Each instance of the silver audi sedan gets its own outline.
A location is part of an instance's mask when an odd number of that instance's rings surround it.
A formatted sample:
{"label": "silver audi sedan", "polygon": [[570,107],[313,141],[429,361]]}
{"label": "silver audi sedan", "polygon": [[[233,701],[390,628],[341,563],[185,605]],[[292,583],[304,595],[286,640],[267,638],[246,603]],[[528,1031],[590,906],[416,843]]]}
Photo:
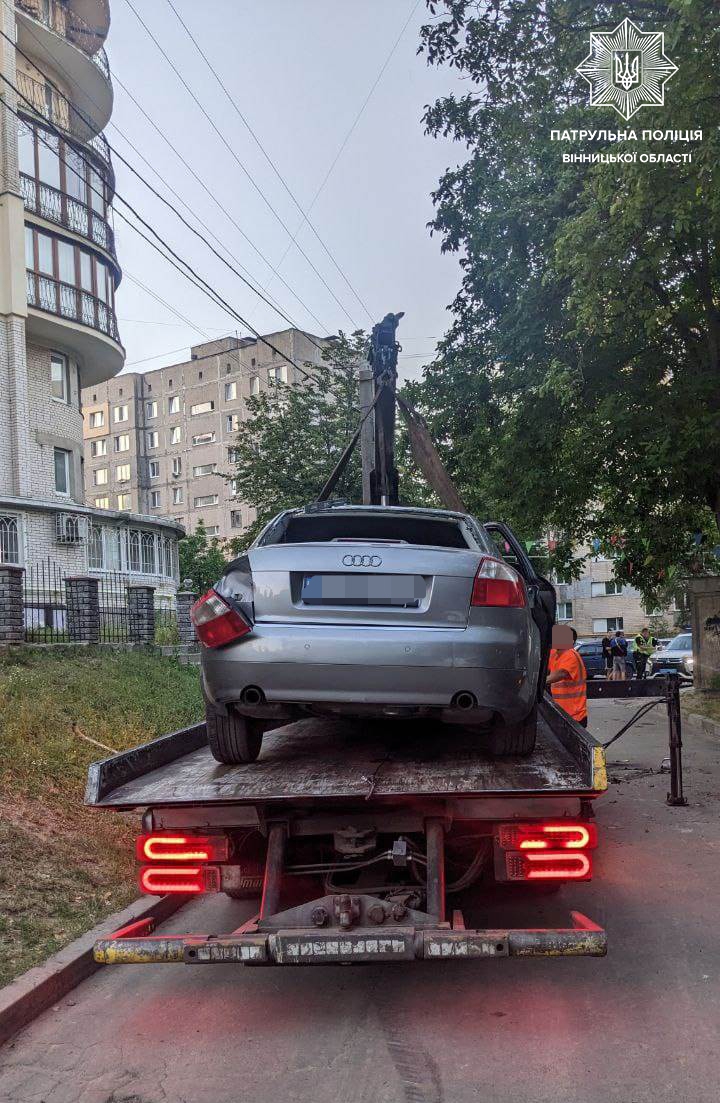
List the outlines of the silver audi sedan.
{"label": "silver audi sedan", "polygon": [[468,515],[443,510],[338,504],[332,503],[285,511],[272,520],[245,554],[230,563],[221,580],[196,602],[191,615],[202,647],[202,678],[209,745],[216,759],[224,763],[252,762],[260,751],[264,731],[306,715],[327,715],[360,718],[422,718],[475,728],[483,745],[494,754],[529,754],[534,747],[537,701],[542,695],[555,607],[554,587],[536,573],[521,544],[506,525],[495,521],[484,525]]}

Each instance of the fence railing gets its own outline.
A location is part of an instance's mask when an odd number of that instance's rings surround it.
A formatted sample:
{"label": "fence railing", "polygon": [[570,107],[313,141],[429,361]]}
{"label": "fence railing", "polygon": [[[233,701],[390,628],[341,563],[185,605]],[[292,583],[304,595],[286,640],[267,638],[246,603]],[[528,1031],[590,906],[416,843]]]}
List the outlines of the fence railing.
{"label": "fence railing", "polygon": [[17,72],[17,87],[20,94],[18,98],[18,109],[26,114],[34,112],[68,134],[83,155],[90,149],[99,157],[112,174],[113,170],[109,144],[103,133],[93,133],[91,125],[87,117],[81,112],[65,97],[60,94],[48,84],[44,84],[22,71]]}
{"label": "fence railing", "polygon": [[98,31],[90,26],[78,15],[55,0],[15,0],[16,6],[34,19],[40,22],[54,33],[65,38],[84,52],[103,73],[109,82],[110,78],[110,69],[106,53],[101,44],[102,39]]}
{"label": "fence railing", "polygon": [[100,642],[128,642],[130,638],[130,616],[127,597],[127,587],[130,582],[129,576],[120,572],[107,571],[98,579],[98,602],[100,622]]}
{"label": "fence railing", "polygon": [[20,179],[25,208],[82,236],[115,255],[114,231],[108,222],[84,203],[49,185],[21,172]]}
{"label": "fence railing", "polygon": [[36,308],[82,324],[104,333],[120,344],[120,338],[115,313],[108,305],[95,296],[72,285],[27,269],[27,297],[28,305]]}
{"label": "fence railing", "polygon": [[67,621],[67,607],[65,581],[65,573],[59,565],[48,558],[25,569],[23,584],[23,595],[25,638],[31,642],[56,643],[69,641]]}

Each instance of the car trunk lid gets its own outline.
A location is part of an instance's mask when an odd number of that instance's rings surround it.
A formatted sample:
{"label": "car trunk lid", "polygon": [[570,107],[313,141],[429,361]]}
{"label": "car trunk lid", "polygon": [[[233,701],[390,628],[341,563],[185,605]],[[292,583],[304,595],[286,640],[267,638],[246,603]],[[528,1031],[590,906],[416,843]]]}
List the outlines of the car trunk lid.
{"label": "car trunk lid", "polygon": [[257,622],[291,623],[389,625],[427,627],[465,627],[468,619],[473,582],[482,554],[468,549],[450,549],[410,545],[399,542],[334,540],[326,543],[286,544],[252,548],[248,554],[253,578],[254,617]]}

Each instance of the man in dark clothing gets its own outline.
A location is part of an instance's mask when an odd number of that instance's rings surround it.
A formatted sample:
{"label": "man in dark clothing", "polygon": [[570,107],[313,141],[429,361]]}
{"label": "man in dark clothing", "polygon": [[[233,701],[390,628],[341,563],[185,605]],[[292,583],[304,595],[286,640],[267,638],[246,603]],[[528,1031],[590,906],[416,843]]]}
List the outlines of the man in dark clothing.
{"label": "man in dark clothing", "polygon": [[606,634],[601,641],[601,647],[606,669],[606,675],[610,677],[612,670],[613,660],[610,634]]}
{"label": "man in dark clothing", "polygon": [[612,680],[622,681],[626,680],[626,660],[628,649],[628,644],[626,639],[622,630],[618,630],[611,642],[611,648],[613,660],[613,668],[610,676]]}

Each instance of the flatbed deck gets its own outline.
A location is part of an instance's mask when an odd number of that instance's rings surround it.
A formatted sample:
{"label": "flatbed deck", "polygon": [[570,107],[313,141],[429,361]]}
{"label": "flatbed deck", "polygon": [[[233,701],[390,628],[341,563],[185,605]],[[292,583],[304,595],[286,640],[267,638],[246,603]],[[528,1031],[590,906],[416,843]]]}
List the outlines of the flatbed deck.
{"label": "flatbed deck", "polygon": [[480,736],[449,727],[443,729],[313,718],[292,723],[267,734],[257,763],[224,767],[215,761],[208,748],[203,723],[95,764],[89,772],[86,804],[121,809],[187,805],[300,803],[345,800],[394,800],[453,796],[458,797],[530,795],[599,795],[606,787],[604,753],[597,741],[547,700],[540,706],[536,749],[529,757],[494,758],[482,751]]}

